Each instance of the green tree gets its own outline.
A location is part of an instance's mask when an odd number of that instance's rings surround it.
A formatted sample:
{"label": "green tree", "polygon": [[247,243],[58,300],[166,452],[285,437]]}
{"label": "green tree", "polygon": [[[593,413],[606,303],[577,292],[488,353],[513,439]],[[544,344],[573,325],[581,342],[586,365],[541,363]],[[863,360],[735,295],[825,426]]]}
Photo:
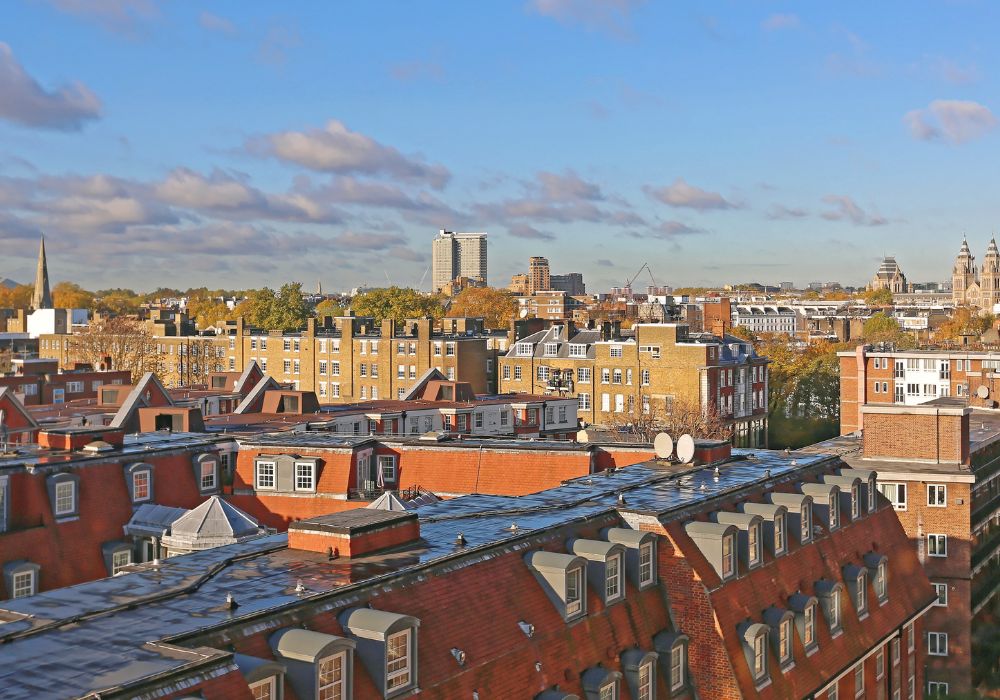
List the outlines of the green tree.
{"label": "green tree", "polygon": [[517,303],[514,297],[505,291],[488,287],[468,287],[460,292],[453,300],[447,315],[451,317],[470,317],[475,318],[482,317],[487,327],[493,329],[508,328],[517,311]]}
{"label": "green tree", "polygon": [[329,316],[334,317],[343,315],[344,311],[343,307],[332,300],[326,299],[317,304],[314,310],[314,316],[321,318]]}
{"label": "green tree", "polygon": [[392,319],[398,322],[410,318],[429,316],[435,318],[443,317],[443,309],[440,297],[436,295],[425,295],[413,289],[393,286],[388,288],[375,289],[352,298],[350,307],[356,316],[371,316],[379,323],[384,319]]}
{"label": "green tree", "polygon": [[916,346],[914,337],[903,329],[895,318],[883,312],[875,314],[864,323],[862,333],[863,339],[869,343],[889,343],[894,345],[899,349],[910,349]]}
{"label": "green tree", "polygon": [[116,289],[101,290],[96,293],[95,309],[102,314],[117,316],[133,314],[137,313],[141,304],[145,301],[144,297],[129,289],[116,288]]}
{"label": "green tree", "polygon": [[866,304],[870,306],[891,306],[893,303],[893,293],[888,289],[883,288],[876,290],[869,290],[864,293],[863,298]]}
{"label": "green tree", "polygon": [[296,330],[301,328],[310,314],[302,295],[300,283],[286,283],[276,292],[268,287],[249,291],[244,300],[236,307],[234,315],[242,315],[253,326],[269,329]]}
{"label": "green tree", "polygon": [[198,328],[203,329],[223,321],[235,318],[235,312],[215,298],[206,297],[189,299],[187,309],[188,316],[196,322]]}

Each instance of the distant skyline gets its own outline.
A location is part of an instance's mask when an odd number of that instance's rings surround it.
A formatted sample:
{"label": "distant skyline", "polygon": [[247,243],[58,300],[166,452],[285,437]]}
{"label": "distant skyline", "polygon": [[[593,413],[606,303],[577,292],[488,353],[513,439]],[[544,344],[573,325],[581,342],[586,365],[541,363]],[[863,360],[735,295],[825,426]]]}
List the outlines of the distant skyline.
{"label": "distant skyline", "polygon": [[397,284],[430,289],[431,242],[439,229],[489,232],[489,282],[504,287],[534,254],[549,258],[553,273],[582,272],[593,292],[622,284],[648,261],[659,285],[702,286],[731,282],[832,281],[861,286],[871,278],[883,254],[894,255],[911,282],[947,280],[964,232],[979,259],[996,227],[997,92],[1000,57],[993,35],[1000,5],[976,0],[936,3],[644,2],[640,0],[536,0],[490,3],[170,3],[157,0],[16,0],[6,5],[0,35],[0,278],[31,281],[39,235],[45,233],[52,281],[71,280],[89,287],[255,287],[299,280],[307,290]]}

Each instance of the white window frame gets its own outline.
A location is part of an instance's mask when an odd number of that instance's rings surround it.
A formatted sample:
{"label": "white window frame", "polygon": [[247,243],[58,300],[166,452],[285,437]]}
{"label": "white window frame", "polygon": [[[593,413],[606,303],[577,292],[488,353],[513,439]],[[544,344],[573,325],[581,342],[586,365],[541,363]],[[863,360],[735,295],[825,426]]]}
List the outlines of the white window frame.
{"label": "white window frame", "polygon": [[[217,488],[218,474],[218,462],[214,460],[210,459],[200,463],[199,481],[200,491],[207,491]],[[206,468],[210,470],[206,474]]]}
{"label": "white window frame", "polygon": [[752,672],[754,681],[759,681],[767,675],[767,633],[757,635],[753,640],[752,648],[753,654],[753,663]]}
{"label": "white window frame", "polygon": [[[73,514],[76,510],[76,482],[71,480],[56,482],[54,490],[54,512],[55,516],[64,516]],[[65,492],[68,487],[68,494]],[[68,498],[68,508],[66,505]]]}
{"label": "white window frame", "polygon": [[750,526],[747,531],[748,551],[749,563],[750,567],[758,565],[761,561],[761,548],[760,525],[756,524]]}
{"label": "white window frame", "polygon": [[[151,486],[152,474],[150,470],[146,469],[136,471],[132,473],[132,501],[136,503],[148,501],[151,497]],[[140,479],[144,479],[144,495],[140,495]]]}
{"label": "white window frame", "polygon": [[[132,564],[132,551],[129,549],[121,549],[116,551],[112,552],[111,561],[112,576],[116,575],[124,568]],[[124,555],[124,560],[120,559]]]}
{"label": "white window frame", "polygon": [[672,692],[682,689],[686,683],[686,645],[682,643],[677,643],[671,648],[670,663],[670,689]]}
{"label": "white window frame", "polygon": [[[406,629],[390,635],[386,638],[386,689],[387,693],[406,688],[413,684],[413,658],[412,629]],[[396,659],[390,659],[390,652],[394,641],[402,638],[404,652],[402,656]],[[399,664],[396,668],[392,668],[392,664]]]}
{"label": "white window frame", "polygon": [[609,602],[620,599],[624,593],[622,583],[622,554],[617,554],[608,558],[606,564],[605,589],[605,599]]}
{"label": "white window frame", "polygon": [[[317,680],[316,685],[317,697],[321,697],[325,691],[336,693],[342,698],[346,697],[348,672],[346,664],[347,656],[345,651],[317,660],[316,665]],[[327,663],[330,667],[329,673],[331,677],[324,684],[324,667]],[[335,678],[335,673],[339,661],[340,676],[339,680]],[[330,695],[337,698],[338,695]]]}
{"label": "white window frame", "polygon": [[875,674],[876,680],[880,680],[884,677],[885,671],[885,650],[883,646],[877,653],[875,659]]}
{"label": "white window frame", "polygon": [[[37,592],[37,586],[35,572],[34,570],[28,570],[14,573],[11,578],[11,598],[14,599],[34,596]],[[25,577],[27,580],[25,584]]]}
{"label": "white window frame", "polygon": [[655,700],[655,686],[656,680],[654,663],[650,661],[639,666],[637,674],[637,700]]}
{"label": "white window frame", "polygon": [[566,595],[565,608],[567,617],[581,613],[584,609],[583,590],[583,571],[582,567],[574,567],[566,571]]}
{"label": "white window frame", "polygon": [[927,507],[943,508],[947,506],[947,486],[944,484],[927,484]]}
{"label": "white window frame", "polygon": [[927,656],[943,656],[945,657],[949,655],[948,646],[948,633],[944,632],[927,632]]}
{"label": "white window frame", "polygon": [[932,582],[934,588],[937,595],[937,599],[933,605],[937,607],[948,607],[948,583]]}
{"label": "white window frame", "polygon": [[786,548],[786,519],[784,514],[780,514],[774,521],[774,548],[776,556],[784,553]]}
{"label": "white window frame", "polygon": [[[736,546],[735,537],[731,534],[722,537],[722,578],[725,580],[737,575],[736,550]],[[727,552],[727,546],[729,551]]]}
{"label": "white window frame", "polygon": [[294,490],[311,492],[315,491],[316,485],[316,481],[315,464],[311,462],[294,462]]}
{"label": "white window frame", "polygon": [[800,512],[800,543],[807,543],[812,541],[812,504],[807,502],[802,505]]}
{"label": "white window frame", "polygon": [[395,455],[377,455],[377,467],[382,477],[383,483],[396,483],[397,479],[397,464]]}
{"label": "white window frame", "polygon": [[[896,482],[880,482],[878,484],[878,489],[890,502],[895,510],[900,511],[907,511],[907,484]],[[893,491],[891,496],[888,491]],[[899,498],[902,493],[902,499]]]}
{"label": "white window frame", "polygon": [[816,642],[816,608],[817,606],[814,602],[805,607],[803,614],[804,618],[803,631],[803,646],[808,648],[813,646]]}
{"label": "white window frame", "polygon": [[[276,490],[276,461],[271,461],[264,460],[255,462],[255,490]],[[261,467],[269,467],[270,471],[270,484],[266,483],[267,479],[262,480]]]}
{"label": "white window frame", "polygon": [[[929,533],[927,536],[927,550],[928,556],[944,558],[948,556],[947,549],[947,535],[938,533]],[[932,542],[938,543],[933,546],[932,552]]]}
{"label": "white window frame", "polygon": [[864,696],[865,690],[864,662],[861,662],[856,665],[854,669],[855,693],[855,698]]}
{"label": "white window frame", "polygon": [[640,587],[653,582],[654,578],[654,553],[653,549],[654,545],[651,541],[640,544],[638,554],[638,576]]}

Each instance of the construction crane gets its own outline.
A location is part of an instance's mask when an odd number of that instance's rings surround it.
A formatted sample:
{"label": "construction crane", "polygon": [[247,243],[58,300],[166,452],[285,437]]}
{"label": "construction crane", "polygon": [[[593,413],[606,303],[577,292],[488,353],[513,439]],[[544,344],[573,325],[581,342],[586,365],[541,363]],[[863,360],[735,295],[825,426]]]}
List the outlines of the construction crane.
{"label": "construction crane", "polygon": [[630,289],[635,280],[639,277],[644,269],[649,274],[652,287],[657,286],[650,267],[649,268],[648,262],[644,262],[643,264],[632,277],[626,282],[625,287]]}

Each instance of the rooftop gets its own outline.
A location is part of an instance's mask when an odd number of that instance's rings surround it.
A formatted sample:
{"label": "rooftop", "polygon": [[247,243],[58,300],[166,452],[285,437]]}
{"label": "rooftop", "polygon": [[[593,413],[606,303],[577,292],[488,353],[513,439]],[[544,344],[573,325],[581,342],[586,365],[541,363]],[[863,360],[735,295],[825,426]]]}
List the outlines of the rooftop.
{"label": "rooftop", "polygon": [[[408,546],[364,556],[329,560],[327,555],[287,549],[287,535],[274,535],[166,560],[157,565],[139,565],[136,572],[3,603],[0,613],[0,636],[5,662],[0,668],[0,683],[9,699],[49,696],[55,686],[63,697],[80,696],[123,685],[191,663],[191,655],[173,645],[193,635],[266,613],[275,613],[307,601],[345,595],[395,576],[416,575],[427,567],[458,559],[468,563],[493,557],[497,548],[512,549],[534,533],[621,510],[656,515],[705,507],[705,501],[731,496],[743,489],[781,480],[802,468],[833,461],[831,455],[735,450],[736,458],[719,469],[653,462],[634,465],[614,472],[571,480],[558,487],[523,497],[472,495],[418,507],[422,540]],[[226,604],[226,593],[232,593],[239,607],[231,610]],[[75,649],[73,654],[53,654],[55,646]],[[459,531],[465,536],[465,546],[454,543]]]}

